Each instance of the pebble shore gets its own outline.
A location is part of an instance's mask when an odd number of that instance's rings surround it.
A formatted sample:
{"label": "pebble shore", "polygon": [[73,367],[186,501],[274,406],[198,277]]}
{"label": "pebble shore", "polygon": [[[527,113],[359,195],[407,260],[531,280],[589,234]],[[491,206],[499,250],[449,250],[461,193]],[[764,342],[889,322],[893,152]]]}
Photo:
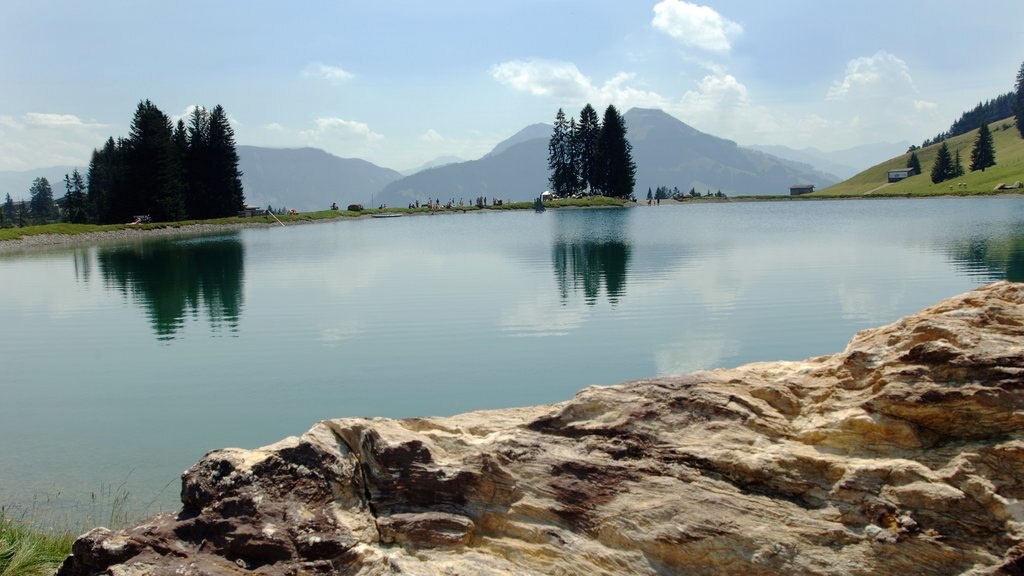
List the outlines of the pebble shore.
{"label": "pebble shore", "polygon": [[0,241],[0,254],[8,254],[56,248],[128,242],[154,238],[181,237],[216,233],[246,228],[265,227],[276,225],[262,222],[223,224],[194,224],[176,227],[143,229],[129,228],[118,230],[86,233],[73,235],[51,234],[24,236],[19,239]]}

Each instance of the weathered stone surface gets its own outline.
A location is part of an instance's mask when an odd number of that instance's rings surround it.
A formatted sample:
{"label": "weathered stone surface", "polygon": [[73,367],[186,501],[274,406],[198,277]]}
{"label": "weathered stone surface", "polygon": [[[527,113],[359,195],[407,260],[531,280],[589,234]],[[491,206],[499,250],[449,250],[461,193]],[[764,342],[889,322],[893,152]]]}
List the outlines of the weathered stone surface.
{"label": "weathered stone surface", "polygon": [[449,418],[332,420],[321,422],[304,435],[257,450],[223,450],[210,453],[182,476],[182,509],[118,533],[98,528],[80,538],[59,574],[69,576],[100,574],[456,574],[1024,574],[1024,284],[999,283],[950,299],[896,323],[857,334],[844,352],[800,362],[764,363],[583,390],[572,400],[558,405],[465,414]]}

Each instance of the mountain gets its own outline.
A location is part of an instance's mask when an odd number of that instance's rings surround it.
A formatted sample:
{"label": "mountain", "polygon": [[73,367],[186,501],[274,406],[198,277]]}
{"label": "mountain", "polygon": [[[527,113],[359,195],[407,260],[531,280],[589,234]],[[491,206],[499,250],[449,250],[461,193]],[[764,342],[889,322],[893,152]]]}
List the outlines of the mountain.
{"label": "mountain", "polygon": [[[703,192],[720,190],[729,195],[788,194],[790,185],[807,182],[823,188],[840,180],[832,175],[760,152],[739,147],[736,143],[703,133],[660,110],[632,109],[624,115],[637,169],[635,196],[642,197],[648,188],[663,186],[676,187],[685,192],[692,187]],[[533,124],[499,144],[481,159],[426,170],[388,184],[380,193],[381,201],[394,205],[405,205],[413,201],[434,198],[470,201],[479,195],[517,201],[532,200],[548,187],[547,148],[552,126],[546,124]]]}
{"label": "mountain", "polygon": [[794,149],[778,145],[752,145],[747,148],[771,154],[777,157],[810,165],[817,169],[837,176],[842,179],[849,178],[865,169],[894,156],[904,153],[911,144],[905,142],[874,143],[836,151],[824,151],[814,148]]}
{"label": "mountain", "polygon": [[[39,177],[45,177],[53,190],[54,198],[59,198],[65,196],[64,176],[73,172],[76,166],[55,166],[22,171],[0,171],[0,202],[2,202],[8,193],[14,201],[28,200],[30,196],[29,192],[34,180]],[[81,167],[77,167],[84,177],[88,171],[88,165]]]}
{"label": "mountain", "polygon": [[552,132],[552,125],[543,123],[537,123],[528,126],[515,134],[511,137],[497,144],[484,158],[495,156],[518,144],[536,139],[544,139],[545,143],[550,139]]}
{"label": "mountain", "polygon": [[247,204],[275,208],[294,208],[301,211],[325,210],[334,202],[343,207],[351,203],[372,204],[376,193],[387,184],[401,178],[401,174],[393,170],[377,166],[364,160],[341,158],[315,148],[279,149],[237,145],[240,169],[243,173],[242,180]]}
{"label": "mountain", "polygon": [[395,206],[404,206],[417,200],[421,202],[438,197],[442,202],[449,200],[471,202],[478,196],[508,200],[528,200],[536,197],[547,188],[547,137],[527,139],[505,146],[510,139],[498,145],[495,150],[478,160],[464,162],[428,169],[389,184],[380,192],[377,204],[384,203]]}
{"label": "mountain", "polygon": [[765,195],[788,194],[790,185],[801,183],[822,187],[835,183],[838,179],[828,174],[761,152],[740,147],[734,142],[701,132],[660,110],[633,108],[624,115],[637,169],[635,193],[638,198],[646,194],[646,189],[661,186],[678,187],[683,193],[693,188],[702,193],[721,191],[728,195]]}
{"label": "mountain", "polygon": [[465,161],[465,159],[455,156],[441,156],[425,163],[415,168],[403,170],[399,172],[404,176],[408,176],[427,169],[448,165]]}

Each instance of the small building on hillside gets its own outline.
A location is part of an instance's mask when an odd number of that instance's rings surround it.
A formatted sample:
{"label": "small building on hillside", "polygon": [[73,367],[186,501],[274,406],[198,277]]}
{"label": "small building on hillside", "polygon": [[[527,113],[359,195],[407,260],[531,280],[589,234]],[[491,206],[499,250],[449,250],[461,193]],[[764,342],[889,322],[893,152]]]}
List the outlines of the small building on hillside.
{"label": "small building on hillside", "polygon": [[916,173],[914,168],[907,167],[909,168],[894,169],[888,171],[888,182],[891,183],[900,181],[904,179],[908,178]]}
{"label": "small building on hillside", "polygon": [[814,192],[814,184],[798,184],[790,187],[790,192],[791,196],[795,196],[799,195],[808,194]]}

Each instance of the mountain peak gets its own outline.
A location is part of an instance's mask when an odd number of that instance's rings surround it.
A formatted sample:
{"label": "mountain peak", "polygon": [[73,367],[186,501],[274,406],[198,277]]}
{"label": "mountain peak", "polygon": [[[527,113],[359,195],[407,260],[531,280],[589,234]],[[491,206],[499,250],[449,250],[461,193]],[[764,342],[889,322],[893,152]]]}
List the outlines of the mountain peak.
{"label": "mountain peak", "polygon": [[552,125],[545,123],[536,123],[528,126],[519,131],[512,136],[496,145],[484,158],[492,157],[519,143],[538,138],[549,138],[551,134]]}

